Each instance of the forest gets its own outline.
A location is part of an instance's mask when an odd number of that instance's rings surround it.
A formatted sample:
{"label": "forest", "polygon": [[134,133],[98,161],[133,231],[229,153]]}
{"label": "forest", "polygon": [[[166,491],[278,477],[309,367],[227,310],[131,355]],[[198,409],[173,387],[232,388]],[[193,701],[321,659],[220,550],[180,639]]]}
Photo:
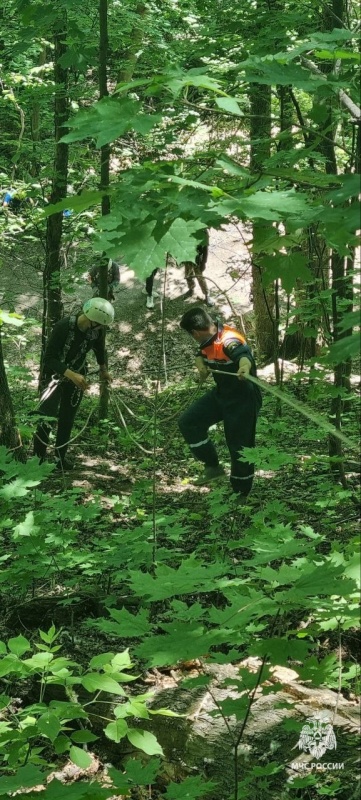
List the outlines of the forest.
{"label": "forest", "polygon": [[59,800],[356,800],[361,790],[359,750],[360,654],[359,463],[360,168],[361,164],[360,9],[356,0],[153,0],[3,0],[0,9],[0,798]]}

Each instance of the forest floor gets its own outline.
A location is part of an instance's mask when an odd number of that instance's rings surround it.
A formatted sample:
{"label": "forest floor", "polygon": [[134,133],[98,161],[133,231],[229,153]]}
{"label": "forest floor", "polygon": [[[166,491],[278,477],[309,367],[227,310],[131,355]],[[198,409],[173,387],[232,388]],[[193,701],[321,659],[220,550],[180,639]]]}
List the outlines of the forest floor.
{"label": "forest floor", "polygon": [[[193,298],[183,299],[187,289],[183,270],[170,263],[167,269],[159,272],[155,279],[154,288],[158,293],[153,310],[147,310],[143,284],[128,267],[121,267],[120,282],[115,301],[115,322],[107,336],[109,370],[113,378],[110,395],[110,417],[119,424],[119,415],[115,407],[124,401],[137,405],[146,403],[143,412],[148,414],[156,394],[158,403],[168,405],[173,388],[179,384],[187,387],[183,401],[188,406],[187,396],[197,393],[194,364],[195,344],[179,327],[180,318],[186,309],[198,302],[202,304],[202,294],[197,283]],[[18,383],[20,406],[29,408],[29,387],[36,389],[42,312],[42,289],[40,265],[41,254],[31,253],[24,248],[15,251],[11,258],[4,254],[0,295],[1,306],[25,315],[31,324],[26,343],[18,331],[4,342],[5,357],[8,361],[10,382],[13,374],[18,377],[14,366],[29,370],[30,378],[22,388]],[[230,225],[226,230],[212,231],[206,273],[214,306],[210,313],[247,330],[247,338],[252,346],[251,266],[245,240],[248,233]],[[80,264],[72,262],[64,274],[67,288],[63,296],[64,314],[74,314],[91,295],[90,287],[84,276],[91,264],[81,252]],[[77,471],[85,466],[94,468],[97,456],[88,445],[89,425],[70,449],[76,457]],[[90,355],[89,364],[91,387],[84,399],[78,419],[82,428],[84,415],[88,416],[91,408],[95,410],[99,391],[96,366]],[[110,463],[106,466],[103,451],[102,470],[102,486],[107,472],[111,485],[117,466],[112,452]],[[132,421],[122,407],[128,426]],[[125,459],[120,455],[123,469]],[[78,272],[73,281],[74,269]]]}
{"label": "forest floor", "polygon": [[[358,521],[354,498],[358,485],[358,471],[350,467],[348,492],[335,483],[329,469],[326,433],[285,405],[280,409],[276,401],[265,393],[263,410],[259,420],[257,442],[264,456],[256,471],[255,485],[245,509],[236,509],[227,481],[213,488],[194,486],[193,479],[200,473],[176,427],[179,414],[205,389],[196,384],[194,365],[195,343],[178,327],[182,314],[198,299],[202,303],[200,290],[196,287],[194,299],[183,299],[187,288],[182,271],[171,265],[154,280],[159,295],[152,310],[148,310],[142,284],[127,267],[121,268],[121,279],[115,302],[115,322],[107,337],[109,370],[113,378],[110,391],[108,422],[99,428],[96,417],[99,393],[96,365],[90,355],[89,362],[91,388],[83,399],[72,435],[76,437],[68,453],[74,457],[74,470],[63,474],[53,472],[42,482],[41,490],[54,498],[102,504],[101,536],[134,529],[136,542],[138,526],[145,524],[157,547],[160,561],[166,560],[166,548],[171,547],[172,556],[178,564],[195,552],[207,563],[218,557],[221,548],[226,553],[229,540],[240,539],[254,515],[263,511],[300,528],[306,528],[324,536],[318,552],[327,554],[334,543],[341,548],[357,534]],[[1,638],[54,624],[65,626],[67,651],[82,663],[109,648],[105,635],[94,631],[88,623],[105,613],[119,589],[108,562],[100,579],[98,561],[95,573],[71,583],[64,568],[65,597],[74,585],[80,600],[67,611],[60,579],[36,583],[35,597],[26,592],[15,604],[10,592]],[[37,360],[40,343],[42,306],[40,256],[18,249],[10,261],[6,253],[2,266],[0,306],[26,315],[26,330],[16,329],[3,342],[17,418],[30,444],[32,425],[30,413],[36,405]],[[215,305],[211,312],[238,327],[244,326],[248,342],[254,347],[251,296],[251,270],[247,248],[237,227],[230,227],[224,231],[211,231],[209,258],[206,273]],[[91,264],[81,253],[76,280],[69,278],[69,293],[64,295],[64,313],[74,313],[92,293],[83,276]],[[307,380],[294,381],[297,365],[288,362],[285,370],[288,392],[311,404],[327,419],[329,397],[310,393]],[[78,525],[91,558],[99,544],[99,518]],[[358,638],[353,629],[343,634],[344,659],[358,659]],[[211,432],[227,471],[229,458],[221,428]],[[352,436],[356,426],[356,407],[345,418],[344,431]],[[337,652],[337,639],[331,635],[320,647],[321,654]],[[167,682],[159,670],[149,670],[149,683]],[[259,369],[259,376],[265,380],[274,381],[272,365]],[[234,552],[234,565],[243,558],[242,544]],[[131,547],[125,539],[124,559]]]}
{"label": "forest floor", "polygon": [[[163,495],[169,504],[185,493],[183,500],[201,498],[210,491],[192,486],[192,479],[199,474],[199,465],[191,459],[177,428],[177,417],[203,390],[197,386],[194,364],[195,344],[179,327],[179,321],[185,310],[198,301],[202,304],[202,294],[197,284],[193,299],[183,299],[187,288],[183,271],[170,263],[166,271],[159,271],[153,286],[159,294],[153,310],[147,310],[143,284],[127,267],[121,267],[120,283],[115,302],[115,322],[107,336],[109,370],[112,376],[109,404],[109,426],[102,436],[94,429],[99,391],[96,365],[90,355],[89,364],[91,387],[85,396],[73,430],[74,442],[68,450],[75,460],[74,470],[61,477],[52,476],[51,482],[104,491],[105,495],[127,491],[154,472],[152,479],[158,495]],[[0,298],[2,307],[24,314],[30,325],[26,339],[18,329],[3,342],[10,382],[14,381],[14,405],[20,409],[20,419],[29,434],[29,413],[35,406],[42,311],[41,252],[21,246],[10,257],[4,252]],[[275,498],[291,500],[298,507],[303,508],[303,498],[310,489],[310,481],[329,474],[327,460],[327,439],[321,431],[284,405],[281,411],[272,398],[265,396],[263,410],[258,423],[258,445],[265,447],[278,444],[296,451],[297,464],[289,464],[275,470],[266,464],[258,470],[251,501],[256,506]],[[215,304],[210,313],[244,330],[250,346],[254,347],[250,257],[247,247],[248,230],[231,225],[223,230],[211,232],[206,275]],[[75,313],[92,294],[84,275],[92,264],[86,250],[73,262],[74,247],[70,249],[69,268],[65,272],[64,314]],[[308,441],[315,441],[323,464],[311,465]],[[228,456],[221,430],[213,432],[220,449],[220,456],[227,466]],[[258,369],[259,378],[274,381],[273,364]],[[298,369],[294,362],[284,362],[284,376],[292,380]],[[301,396],[307,395],[307,384],[304,380],[302,387],[292,383],[291,390]],[[29,372],[22,382],[19,368]]]}

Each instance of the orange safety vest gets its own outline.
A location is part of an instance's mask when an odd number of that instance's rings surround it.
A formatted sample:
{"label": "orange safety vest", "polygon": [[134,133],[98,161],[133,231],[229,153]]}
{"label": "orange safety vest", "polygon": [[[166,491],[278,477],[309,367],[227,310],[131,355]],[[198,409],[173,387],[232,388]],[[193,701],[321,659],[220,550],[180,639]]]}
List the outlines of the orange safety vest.
{"label": "orange safety vest", "polygon": [[236,330],[230,326],[224,325],[221,331],[218,331],[215,339],[207,346],[201,348],[202,356],[209,362],[221,362],[225,363],[233,361],[232,359],[224,353],[223,348],[229,333],[232,333],[232,339],[237,339],[240,344],[246,344],[245,338]]}

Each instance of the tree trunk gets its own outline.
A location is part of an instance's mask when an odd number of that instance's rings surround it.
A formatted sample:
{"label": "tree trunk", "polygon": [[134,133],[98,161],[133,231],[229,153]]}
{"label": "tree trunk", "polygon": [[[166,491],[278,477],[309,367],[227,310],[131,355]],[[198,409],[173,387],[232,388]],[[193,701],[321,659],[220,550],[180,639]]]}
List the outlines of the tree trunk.
{"label": "tree trunk", "polygon": [[[108,0],[99,0],[99,98],[108,97],[107,70],[108,42]],[[101,147],[100,154],[100,189],[106,192],[109,188],[110,178],[110,147],[108,143]],[[108,383],[101,379],[99,410],[99,419],[104,419],[108,417],[109,395]],[[104,257],[99,274],[99,296],[108,299],[108,259]],[[104,194],[101,201],[102,215],[107,215],[110,211],[110,199],[108,194]],[[103,334],[105,339],[105,329]]]}
{"label": "tree trunk", "polygon": [[[337,341],[340,337],[338,326],[341,318],[339,301],[343,301],[348,297],[352,309],[352,285],[348,285],[346,270],[346,259],[334,250],[331,254],[332,317],[333,340]],[[327,137],[322,138],[319,145],[319,149],[325,157],[326,161],[325,169],[327,174],[337,174],[337,162],[334,142],[336,127],[333,110],[335,101],[334,97],[327,97],[324,102],[325,114],[322,126],[327,132]],[[337,430],[341,430],[343,404],[342,393],[346,372],[346,365],[344,361],[334,367],[334,386],[340,390],[340,393],[331,399],[330,420]],[[335,28],[342,27],[345,8],[345,0],[334,0],[324,7],[323,20],[323,29],[329,31]],[[341,441],[330,434],[329,439],[329,457],[338,461],[331,461],[331,467],[338,475],[342,484],[346,489],[347,484],[342,460],[343,450]],[[323,72],[330,73],[334,68],[334,61],[325,64]]]}
{"label": "tree trunk", "polygon": [[143,2],[139,2],[136,7],[134,12],[136,19],[136,23],[133,27],[131,33],[131,44],[122,55],[122,66],[118,73],[117,78],[118,83],[126,83],[131,81],[138,58],[138,53],[143,42],[144,36],[144,21],[147,11],[147,7]]}
{"label": "tree trunk", "polygon": [[[65,134],[69,111],[68,100],[68,71],[61,66],[60,59],[66,50],[66,41],[67,19],[65,13],[58,22],[54,35],[54,81],[55,85],[54,114],[54,125],[55,147],[53,175],[50,202],[54,204],[59,202],[65,198],[67,193],[68,163],[68,144],[60,142],[61,137]],[[61,292],[61,244],[63,225],[63,211],[48,216],[46,235],[46,257],[43,278],[43,313],[42,346],[40,378],[41,384],[43,361],[48,335],[55,322],[61,318],[62,311]]]}
{"label": "tree trunk", "polygon": [[[265,361],[271,361],[275,359],[276,343],[276,327],[274,315],[274,285],[264,285],[262,281],[262,244],[266,230],[270,228],[271,224],[253,222],[252,266],[253,300],[255,316],[255,331],[258,353]],[[271,129],[271,87],[252,83],[250,90],[251,114],[251,170],[255,173],[262,173],[263,161],[270,156]]]}
{"label": "tree trunk", "polygon": [[4,363],[2,346],[1,329],[0,330],[0,445],[12,451],[13,457],[17,460],[26,461],[26,456],[16,424],[15,415],[11,396],[8,384]]}
{"label": "tree trunk", "polygon": [[[40,111],[41,105],[38,99],[32,104],[31,119],[31,130],[32,144],[31,173],[33,177],[39,175],[41,164],[38,155],[38,146],[40,130]],[[38,58],[38,67],[42,67],[46,61],[46,49],[44,46]]]}

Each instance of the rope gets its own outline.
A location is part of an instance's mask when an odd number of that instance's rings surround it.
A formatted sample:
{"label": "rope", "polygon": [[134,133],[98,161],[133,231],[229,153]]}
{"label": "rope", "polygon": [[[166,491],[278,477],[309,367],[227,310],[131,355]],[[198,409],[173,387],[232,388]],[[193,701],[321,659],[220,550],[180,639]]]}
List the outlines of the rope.
{"label": "rope", "polygon": [[[67,446],[77,439],[83,432],[87,427],[89,423],[91,417],[94,411],[95,406],[90,411],[85,424],[77,434],[71,438],[60,447],[62,448]],[[38,441],[48,448],[49,447],[52,449],[56,450],[60,449],[53,445],[48,442],[44,442],[36,432],[35,435]]]}
{"label": "rope", "polygon": [[131,433],[130,433],[122,413],[114,397],[114,395],[110,395],[110,400],[114,405],[117,411],[119,418],[121,422],[124,427],[127,434],[130,439],[140,450],[148,455],[153,455],[153,451],[148,450],[145,448],[135,440]]}
{"label": "rope", "polygon": [[[353,443],[351,439],[336,429],[320,415],[313,411],[305,404],[290,397],[280,390],[255,377],[248,375],[245,379],[262,389],[271,394],[278,399],[285,403],[322,428],[330,434],[345,444],[349,449],[358,451],[357,445]],[[239,380],[237,373],[228,373],[218,370],[212,370],[210,372],[225,376],[234,377]]]}

